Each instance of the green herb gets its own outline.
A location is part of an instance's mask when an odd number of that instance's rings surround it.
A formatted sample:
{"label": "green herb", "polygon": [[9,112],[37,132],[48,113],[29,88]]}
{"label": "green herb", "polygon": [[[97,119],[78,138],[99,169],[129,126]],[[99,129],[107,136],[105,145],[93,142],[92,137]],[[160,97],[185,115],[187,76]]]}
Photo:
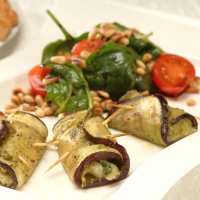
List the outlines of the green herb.
{"label": "green herb", "polygon": [[155,60],[163,53],[163,50],[152,42],[150,41],[148,37],[153,34],[151,33],[145,35],[141,33],[136,33],[130,38],[129,45],[129,46],[135,50],[138,54],[142,55],[146,53],[151,53],[153,57],[154,61]]}
{"label": "green herb", "polygon": [[74,65],[67,63],[65,65],[49,63],[48,64],[52,69],[51,71],[51,75],[54,75],[59,77],[59,79],[58,83],[51,84],[46,87],[47,92],[46,101],[49,101],[57,105],[57,109],[56,114],[58,114],[62,112],[69,112],[74,111],[91,108],[93,106],[92,105],[89,88],[83,76],[82,72],[79,68]]}
{"label": "green herb", "polygon": [[88,82],[91,89],[102,89],[108,92],[113,98],[117,98],[124,94],[125,92],[133,87],[135,83],[135,68],[134,61],[138,58],[138,54],[130,48],[113,42],[107,42],[97,53],[93,53],[86,61],[88,67],[84,71],[85,78]]}
{"label": "green herb", "polygon": [[65,37],[65,39],[61,39],[53,42],[47,45],[46,46],[43,50],[43,52],[41,62],[44,66],[45,65],[49,62],[50,62],[50,58],[53,56],[58,55],[59,52],[71,52],[72,47],[78,42],[78,41],[83,40],[87,38],[88,34],[87,32],[75,38],[76,37],[71,36],[71,35],[63,26],[53,14],[48,10],[47,12],[51,18],[60,29],[64,35]]}

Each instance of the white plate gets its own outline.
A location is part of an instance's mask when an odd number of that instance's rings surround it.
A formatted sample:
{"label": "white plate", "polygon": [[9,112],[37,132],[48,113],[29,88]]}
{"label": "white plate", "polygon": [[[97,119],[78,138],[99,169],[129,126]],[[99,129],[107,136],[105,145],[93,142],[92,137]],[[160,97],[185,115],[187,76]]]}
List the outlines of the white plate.
{"label": "white plate", "polygon": [[[82,1],[74,0],[72,1],[64,1],[59,4],[57,0],[53,11],[54,13],[69,31],[75,34],[79,32],[90,30],[96,24],[100,22],[117,21],[132,27],[137,27],[142,31],[147,33],[153,31],[154,33],[153,40],[164,49],[175,53],[194,58],[200,57],[199,47],[198,43],[200,32],[200,27],[199,23],[186,21],[159,13],[153,13],[149,11],[137,8],[129,7],[107,1],[97,0]],[[49,200],[58,198],[62,200],[69,198],[87,200],[93,199],[98,200],[108,198],[117,191],[119,187],[125,185],[119,191],[119,195],[129,192],[133,193],[126,183],[130,183],[128,179],[119,183],[92,189],[82,190],[73,185],[60,164],[47,173],[43,173],[51,164],[58,159],[56,150],[48,149],[42,159],[32,176],[21,190],[22,194],[26,193],[32,196]],[[5,67],[0,75],[0,94],[1,98],[0,103],[0,108],[3,108],[7,104],[10,97],[12,88],[16,86],[28,87],[26,74],[29,69],[40,62],[42,49],[45,44],[63,37],[58,28],[49,19],[45,27],[30,46],[18,52],[13,56],[2,61],[1,65]],[[162,148],[137,138],[128,136],[118,139],[119,143],[126,147],[130,157],[131,163],[130,174],[130,180],[137,175],[139,180],[148,179],[148,174],[159,174],[160,168],[155,167],[163,162],[162,157],[153,156],[159,152],[160,156],[163,152],[167,152],[168,157],[176,158],[177,147],[179,149],[179,143],[172,145],[164,150]],[[187,107],[185,102],[189,95],[183,95],[176,101],[170,101],[171,105],[180,107],[195,115],[199,115],[199,104],[192,107]],[[53,118],[44,119],[48,126],[49,130],[49,140],[52,136],[51,129],[56,120]],[[188,148],[192,147],[191,136],[184,140]],[[159,183],[153,180],[151,175],[151,183],[158,189]],[[200,102],[200,95],[193,95],[191,96]],[[176,177],[178,178],[187,172],[188,168]],[[146,173],[139,173],[142,168],[146,168]],[[146,184],[142,191],[148,191],[148,186]],[[168,185],[168,189],[172,186],[173,180]],[[154,168],[150,167],[148,163],[153,163]],[[167,171],[168,165],[162,169]],[[169,165],[177,166],[175,163]],[[183,151],[188,151],[183,148]],[[196,141],[200,145],[200,142]]]}
{"label": "white plate", "polygon": [[13,10],[15,10],[15,11],[17,14],[19,18],[19,20],[18,24],[14,27],[12,29],[10,33],[5,41],[0,41],[0,48],[1,48],[7,44],[7,43],[13,39],[18,32],[20,28],[20,11],[19,6],[17,2],[17,1],[10,0],[10,3]]}

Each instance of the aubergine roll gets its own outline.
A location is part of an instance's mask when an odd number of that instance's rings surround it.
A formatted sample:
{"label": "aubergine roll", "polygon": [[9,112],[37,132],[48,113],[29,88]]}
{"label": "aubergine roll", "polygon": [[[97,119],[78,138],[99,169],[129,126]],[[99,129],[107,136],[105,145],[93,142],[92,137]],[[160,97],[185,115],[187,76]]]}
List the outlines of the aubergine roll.
{"label": "aubergine roll", "polygon": [[[129,133],[133,135],[149,141],[156,144],[163,146],[167,146],[193,133],[197,131],[198,125],[197,121],[194,116],[187,113],[182,109],[170,107],[165,99],[162,95],[158,94],[146,96],[143,96],[135,91],[131,91],[121,98],[120,104],[129,105],[133,107],[128,109],[123,109],[111,117],[111,120],[108,125],[112,128],[120,131]],[[110,113],[111,116],[116,109]]]}
{"label": "aubergine roll", "polygon": [[45,142],[47,137],[48,131],[44,123],[40,119],[33,115],[28,113],[18,111],[15,113],[8,116],[7,118],[0,120],[0,185],[10,188],[15,189],[20,188],[29,178],[41,157],[44,151],[44,147],[33,147],[32,144],[38,142]]}
{"label": "aubergine roll", "polygon": [[108,138],[111,134],[107,127],[106,127],[101,123],[105,120],[100,116],[91,114],[91,111],[83,110],[85,111],[79,111],[68,115],[57,122],[53,129],[54,139],[59,141],[58,146],[58,151],[59,157],[61,157],[68,152],[68,154],[62,162],[64,168],[72,182],[74,182],[78,187],[83,188],[87,188],[105,185],[122,180],[126,177],[129,171],[130,162],[129,157],[124,147],[120,145],[114,140]]}

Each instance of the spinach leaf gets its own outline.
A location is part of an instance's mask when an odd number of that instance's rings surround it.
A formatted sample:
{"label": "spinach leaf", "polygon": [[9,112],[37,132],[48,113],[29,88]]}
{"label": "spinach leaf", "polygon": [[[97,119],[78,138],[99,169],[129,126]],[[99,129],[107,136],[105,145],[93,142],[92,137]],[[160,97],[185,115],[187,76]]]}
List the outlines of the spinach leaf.
{"label": "spinach leaf", "polygon": [[129,46],[132,48],[138,53],[142,55],[145,53],[151,53],[153,57],[154,60],[156,60],[160,55],[161,54],[163,53],[163,50],[148,39],[147,37],[139,38],[133,36],[133,37],[130,38],[129,42]]}
{"label": "spinach leaf", "polygon": [[65,65],[50,63],[48,63],[48,66],[50,66],[52,70],[51,71],[51,75],[58,76],[59,78],[59,82],[57,83],[51,84],[47,86],[46,87],[47,92],[46,99],[47,102],[51,102],[57,105],[57,109],[56,114],[58,114],[62,112],[68,112],[80,110],[90,108],[92,107],[92,105],[89,88],[87,83],[84,78],[82,72],[79,68],[74,65],[67,63]]}
{"label": "spinach leaf", "polygon": [[86,79],[88,82],[91,89],[102,89],[106,91],[110,94],[112,98],[117,98],[124,94],[125,92],[133,87],[135,83],[135,68],[134,61],[138,58],[138,54],[130,48],[110,41],[103,46],[98,52],[92,54],[86,61],[88,67],[83,71]]}
{"label": "spinach leaf", "polygon": [[58,54],[60,51],[65,52],[71,52],[72,47],[79,41],[87,38],[88,34],[88,32],[84,33],[76,38],[72,36],[71,35],[62,25],[54,15],[48,10],[47,12],[51,18],[60,29],[64,35],[65,37],[65,39],[61,40],[62,39],[53,42],[47,45],[46,46],[43,50],[41,62],[44,66],[45,65],[49,62],[50,62],[50,58],[53,56],[58,55]]}
{"label": "spinach leaf", "polygon": [[56,41],[51,43],[46,46],[43,50],[42,59],[41,61],[43,65],[46,65],[49,61],[50,63],[50,58],[53,56],[58,55],[58,54],[60,51],[67,52],[71,51],[71,49],[74,45],[77,42],[73,41],[62,40],[58,40]]}

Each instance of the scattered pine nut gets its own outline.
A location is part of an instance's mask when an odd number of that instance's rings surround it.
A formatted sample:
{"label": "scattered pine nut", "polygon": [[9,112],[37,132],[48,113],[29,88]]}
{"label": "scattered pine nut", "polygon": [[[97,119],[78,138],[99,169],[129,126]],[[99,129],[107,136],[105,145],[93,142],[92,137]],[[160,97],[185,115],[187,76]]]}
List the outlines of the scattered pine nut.
{"label": "scattered pine nut", "polygon": [[100,96],[104,98],[109,99],[110,97],[109,93],[107,93],[107,92],[102,90],[98,90],[97,92]]}
{"label": "scattered pine nut", "polygon": [[118,42],[123,45],[128,45],[129,43],[129,39],[125,37],[122,37],[121,40],[120,38]]}
{"label": "scattered pine nut", "polygon": [[20,91],[17,95],[20,102],[21,105],[24,101],[24,94],[21,92]]}
{"label": "scattered pine nut", "polygon": [[67,61],[66,60],[65,56],[54,56],[50,58],[50,61],[58,64],[63,64]]}
{"label": "scattered pine nut", "polygon": [[24,102],[31,104],[34,104],[35,102],[34,98],[30,95],[25,95],[24,98]]}
{"label": "scattered pine nut", "polygon": [[136,74],[140,75],[141,76],[145,75],[146,72],[145,69],[144,69],[140,67],[139,66],[136,70]]}
{"label": "scattered pine nut", "polygon": [[50,116],[54,114],[54,110],[50,107],[46,107],[42,109],[44,112],[45,116]]}
{"label": "scattered pine nut", "polygon": [[12,92],[15,96],[16,95],[21,92],[22,92],[22,89],[18,87],[17,87],[13,89]]}
{"label": "scattered pine nut", "polygon": [[18,96],[14,95],[11,97],[11,102],[14,104],[19,105],[20,104],[20,100],[19,100]]}
{"label": "scattered pine nut", "polygon": [[143,56],[143,60],[146,64],[147,63],[152,60],[152,55],[149,53],[145,53]]}
{"label": "scattered pine nut", "polygon": [[94,40],[95,38],[95,37],[99,31],[98,28],[94,27],[92,31],[90,32],[88,36],[88,40]]}
{"label": "scattered pine nut", "polygon": [[42,106],[44,102],[43,98],[39,95],[36,95],[35,98],[35,102],[37,106],[41,107]]}
{"label": "scattered pine nut", "polygon": [[35,111],[36,109],[36,107],[28,104],[26,103],[22,105],[22,110],[25,111]]}
{"label": "scattered pine nut", "polygon": [[80,54],[81,58],[86,59],[91,55],[91,52],[83,50],[83,52],[82,50]]}
{"label": "scattered pine nut", "polygon": [[146,67],[143,61],[142,61],[138,59],[136,60],[136,64],[139,68],[146,69]]}
{"label": "scattered pine nut", "polygon": [[36,116],[41,118],[45,116],[45,114],[43,110],[39,108],[39,109],[36,110],[35,113]]}
{"label": "scattered pine nut", "polygon": [[188,99],[186,102],[186,103],[188,106],[192,106],[196,105],[197,102],[193,99]]}
{"label": "scattered pine nut", "polygon": [[111,40],[114,42],[118,41],[122,36],[120,33],[116,32],[110,39]]}

